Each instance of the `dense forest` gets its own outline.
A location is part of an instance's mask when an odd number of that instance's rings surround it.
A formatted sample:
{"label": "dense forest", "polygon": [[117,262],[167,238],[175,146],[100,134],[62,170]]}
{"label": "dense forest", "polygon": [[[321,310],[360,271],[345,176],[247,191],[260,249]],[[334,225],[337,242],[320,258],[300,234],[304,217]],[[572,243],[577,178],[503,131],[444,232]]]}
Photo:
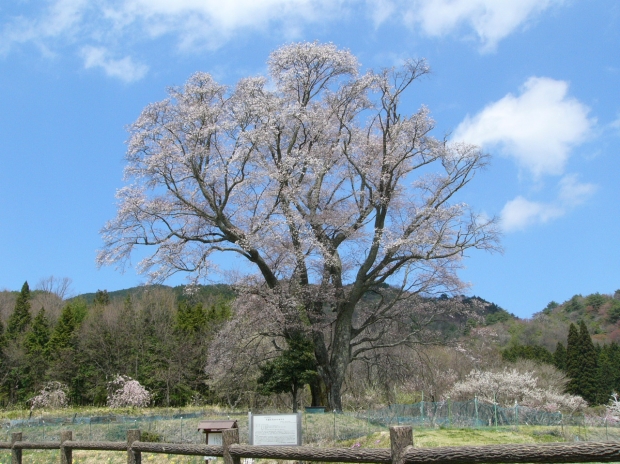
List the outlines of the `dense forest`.
{"label": "dense forest", "polygon": [[137,379],[152,393],[154,405],[183,405],[197,400],[206,401],[209,397],[204,368],[209,343],[220,325],[230,317],[230,301],[234,294],[225,286],[202,287],[196,294],[188,295],[178,288],[160,287],[137,288],[130,291],[109,293],[102,291],[64,301],[50,291],[31,291],[26,282],[18,294],[6,292],[2,295],[2,326],[0,380],[0,400],[4,405],[28,402],[49,380],[58,381],[68,386],[70,403],[77,405],[105,405],[108,395],[108,385],[118,374]]}
{"label": "dense forest", "polygon": [[[66,386],[69,403],[76,405],[106,405],[114,378],[120,375],[135,379],[149,391],[152,405],[173,406],[224,402],[232,406],[295,405],[300,397],[307,404],[317,401],[306,386],[318,381],[310,342],[304,338],[287,340],[267,336],[260,328],[260,318],[241,321],[234,289],[225,285],[191,287],[143,286],[111,293],[104,290],[67,299],[59,285],[42,285],[32,291],[26,281],[20,292],[0,291],[0,403],[5,406],[32,404],[32,400],[51,380]],[[620,391],[620,290],[613,295],[594,294],[584,297],[578,295],[561,304],[553,302],[528,320],[519,319],[500,307],[481,298],[442,296],[421,302],[429,313],[447,304],[453,312],[425,327],[425,337],[413,343],[373,350],[349,367],[343,400],[348,407],[367,407],[371,405],[410,402],[424,398],[439,401],[474,372],[520,372],[535,375],[540,386],[583,397],[591,405],[607,403],[613,391]]]}

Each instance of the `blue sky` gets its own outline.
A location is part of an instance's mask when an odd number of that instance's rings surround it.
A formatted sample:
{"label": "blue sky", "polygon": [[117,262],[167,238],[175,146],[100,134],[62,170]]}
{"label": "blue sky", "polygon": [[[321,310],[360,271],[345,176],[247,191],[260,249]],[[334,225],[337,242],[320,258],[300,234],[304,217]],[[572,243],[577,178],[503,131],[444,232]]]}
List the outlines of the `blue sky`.
{"label": "blue sky", "polygon": [[[225,2],[210,0],[5,0],[0,6],[0,289],[18,290],[26,279],[34,288],[41,279],[51,276],[72,278],[74,293],[127,288],[145,281],[130,267],[122,273],[113,268],[96,269],[95,252],[103,245],[98,230],[115,215],[115,191],[122,186],[126,130],[147,104],[165,98],[167,87],[182,85],[194,71],[209,71],[218,81],[232,85],[243,76],[265,74],[267,55],[282,44],[299,41],[331,42],[351,50],[366,68],[390,67],[408,58],[426,57],[433,71],[407,95],[406,107],[410,113],[425,103],[437,122],[436,135],[479,144],[493,156],[492,164],[466,191],[463,198],[481,212],[502,218],[504,254],[470,253],[460,277],[471,284],[471,292],[527,318],[553,300],[561,302],[575,294],[612,293],[620,287],[620,155],[620,2],[613,0],[229,0]],[[182,276],[168,283],[183,283]]]}

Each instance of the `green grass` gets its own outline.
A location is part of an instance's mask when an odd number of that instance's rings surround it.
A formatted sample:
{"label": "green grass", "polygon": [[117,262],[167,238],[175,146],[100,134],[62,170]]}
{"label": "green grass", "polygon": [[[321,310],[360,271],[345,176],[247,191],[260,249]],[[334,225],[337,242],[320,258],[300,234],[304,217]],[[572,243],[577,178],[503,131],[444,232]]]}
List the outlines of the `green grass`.
{"label": "green grass", "polygon": [[[451,446],[466,446],[508,444],[561,442],[565,441],[565,437],[554,427],[542,427],[522,426],[524,427],[488,428],[414,428],[413,432],[414,446],[418,448],[425,448]],[[355,439],[345,440],[341,442],[343,446],[352,447],[356,445],[365,448],[390,448],[389,431],[383,431]]]}

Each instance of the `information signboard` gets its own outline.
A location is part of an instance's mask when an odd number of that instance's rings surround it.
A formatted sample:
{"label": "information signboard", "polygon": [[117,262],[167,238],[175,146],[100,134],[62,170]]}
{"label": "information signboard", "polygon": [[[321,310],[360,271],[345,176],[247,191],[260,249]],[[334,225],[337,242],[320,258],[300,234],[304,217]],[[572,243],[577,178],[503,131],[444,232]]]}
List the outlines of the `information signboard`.
{"label": "information signboard", "polygon": [[270,415],[249,413],[249,441],[251,445],[264,446],[300,446],[302,443],[301,428],[301,414],[278,414]]}

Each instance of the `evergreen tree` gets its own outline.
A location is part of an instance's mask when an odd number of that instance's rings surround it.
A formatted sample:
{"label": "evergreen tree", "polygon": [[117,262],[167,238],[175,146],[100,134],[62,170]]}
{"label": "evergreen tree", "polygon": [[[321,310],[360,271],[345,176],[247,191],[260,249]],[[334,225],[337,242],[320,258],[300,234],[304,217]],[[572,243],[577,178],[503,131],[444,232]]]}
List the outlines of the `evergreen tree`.
{"label": "evergreen tree", "polygon": [[37,314],[33,321],[31,326],[25,334],[24,344],[27,354],[35,354],[33,353],[43,354],[46,348],[50,338],[50,331],[49,322],[45,313],[45,309],[42,307]]}
{"label": "evergreen tree", "polygon": [[502,351],[502,358],[506,361],[515,362],[519,359],[529,359],[541,363],[554,364],[553,355],[544,347],[540,345],[524,345],[516,344]]}
{"label": "evergreen tree", "polygon": [[47,357],[47,347],[50,337],[50,333],[49,322],[45,314],[45,310],[42,306],[25,335],[24,340],[24,346],[26,353],[26,358],[29,384],[35,391],[44,384],[46,371],[48,366]]}
{"label": "evergreen tree", "polygon": [[553,363],[557,369],[562,370],[560,371],[566,372],[567,366],[567,350],[561,342],[557,342],[556,349],[553,355]]}
{"label": "evergreen tree", "polygon": [[67,304],[63,309],[59,319],[51,334],[48,344],[50,355],[54,356],[58,352],[63,349],[75,346],[75,336],[79,326],[86,314],[86,305],[81,300]]}
{"label": "evergreen tree", "polygon": [[176,317],[176,328],[177,330],[186,334],[193,334],[200,331],[206,327],[207,321],[207,314],[203,307],[202,303],[191,304],[186,301],[181,301],[178,305]]}
{"label": "evergreen tree", "polygon": [[620,346],[616,342],[612,342],[608,347],[608,355],[611,363],[613,367],[613,390],[620,393]]}
{"label": "evergreen tree", "polygon": [[49,373],[51,377],[69,386],[69,393],[70,399],[75,405],[83,404],[87,395],[85,390],[87,386],[83,368],[88,366],[81,357],[78,347],[78,334],[80,325],[87,313],[87,307],[85,301],[78,300],[68,303],[63,309],[59,319],[51,333],[47,347],[47,351],[50,361]]}
{"label": "evergreen tree", "polygon": [[569,330],[567,345],[566,367],[566,372],[570,379],[567,388],[567,392],[581,396],[591,404],[596,404],[599,396],[597,392],[599,383],[597,361],[598,356],[587,328],[582,319],[578,332],[575,325],[571,323]]}
{"label": "evergreen tree", "polygon": [[597,393],[599,381],[597,376],[598,372],[597,360],[598,354],[583,319],[580,323],[579,337],[580,339],[580,384],[581,396],[591,404],[596,404],[598,397]]}
{"label": "evergreen tree", "polygon": [[23,285],[20,293],[17,298],[13,313],[9,317],[7,325],[7,339],[11,340],[15,339],[26,330],[31,321],[30,306],[30,290],[27,281]]}
{"label": "evergreen tree", "polygon": [[598,380],[597,397],[597,403],[604,404],[608,402],[610,397],[614,390],[615,379],[616,375],[614,363],[611,358],[611,350],[609,346],[603,346],[598,357],[598,371],[597,376]]}
{"label": "evergreen tree", "polygon": [[95,295],[93,303],[94,305],[105,306],[109,304],[110,302],[110,298],[108,293],[107,290],[100,290],[98,289]]}
{"label": "evergreen tree", "polygon": [[580,364],[580,340],[579,333],[576,327],[572,322],[569,327],[569,331],[567,339],[566,358],[566,373],[570,380],[569,381],[566,388],[567,392],[572,394],[579,395],[580,393],[580,385],[579,381],[581,369]]}
{"label": "evergreen tree", "polygon": [[316,364],[312,343],[299,335],[288,340],[289,348],[283,351],[279,357],[266,363],[260,367],[261,375],[258,380],[259,386],[259,391],[262,394],[279,393],[292,393],[293,412],[297,412],[297,399],[299,390],[305,385],[313,381],[317,377]]}

